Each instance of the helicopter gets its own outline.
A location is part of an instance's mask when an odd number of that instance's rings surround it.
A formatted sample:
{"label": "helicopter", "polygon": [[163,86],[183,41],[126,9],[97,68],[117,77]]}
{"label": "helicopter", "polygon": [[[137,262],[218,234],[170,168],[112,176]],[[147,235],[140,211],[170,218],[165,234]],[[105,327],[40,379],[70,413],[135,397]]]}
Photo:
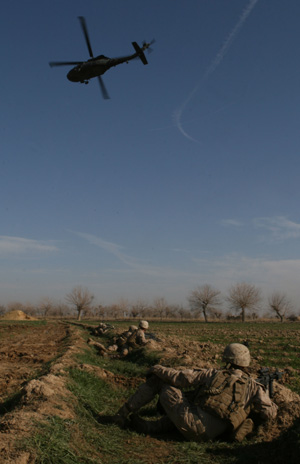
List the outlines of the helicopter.
{"label": "helicopter", "polygon": [[78,16],[86,42],[90,57],[87,61],[71,61],[67,62],[53,61],[49,62],[50,67],[76,65],[67,73],[67,79],[72,82],[78,82],[88,84],[91,78],[97,77],[99,82],[103,98],[108,99],[110,98],[102,78],[101,76],[109,69],[123,63],[127,63],[132,60],[139,58],[145,66],[148,62],[144,53],[145,50],[152,51],[150,47],[155,41],[154,39],[149,43],[143,42],[141,48],[136,42],[132,42],[135,51],[136,52],[130,55],[117,58],[111,58],[101,55],[94,57],[90,41],[85,18],[82,16]]}

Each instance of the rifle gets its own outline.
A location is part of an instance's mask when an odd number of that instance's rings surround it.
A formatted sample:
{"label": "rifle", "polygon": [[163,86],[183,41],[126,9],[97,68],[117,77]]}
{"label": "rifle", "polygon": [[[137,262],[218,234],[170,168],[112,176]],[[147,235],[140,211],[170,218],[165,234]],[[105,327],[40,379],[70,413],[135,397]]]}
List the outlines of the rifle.
{"label": "rifle", "polygon": [[273,387],[273,381],[281,379],[283,375],[283,372],[280,372],[277,368],[275,372],[271,373],[269,368],[265,367],[263,367],[258,372],[260,376],[255,381],[265,386],[269,393],[269,398],[273,398],[274,394]]}
{"label": "rifle", "polygon": [[145,335],[145,337],[149,339],[149,340],[153,340],[159,342],[163,341],[157,337],[156,334],[150,332],[146,332]]}

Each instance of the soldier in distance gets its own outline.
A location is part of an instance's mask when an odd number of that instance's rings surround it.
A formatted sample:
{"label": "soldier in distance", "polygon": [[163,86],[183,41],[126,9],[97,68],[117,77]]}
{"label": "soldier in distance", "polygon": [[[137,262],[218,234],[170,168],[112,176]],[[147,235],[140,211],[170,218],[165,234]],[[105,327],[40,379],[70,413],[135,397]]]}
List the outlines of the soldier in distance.
{"label": "soldier in distance", "polygon": [[[271,400],[263,387],[247,374],[246,369],[250,363],[250,353],[247,347],[238,343],[232,343],[224,349],[223,360],[226,364],[225,369],[192,369],[178,370],[157,365],[150,368],[147,375],[147,379],[119,410],[117,414],[105,422],[115,423],[122,427],[130,425],[139,431],[145,433],[157,433],[168,432],[176,428],[187,440],[196,441],[204,441],[218,438],[225,435],[237,441],[242,441],[253,429],[254,425],[252,419],[248,417],[251,412],[258,414],[262,420],[273,420],[277,414],[277,406]],[[139,409],[152,401],[157,393],[159,397],[159,401],[165,413],[161,419],[153,421],[145,421],[137,415]],[[191,392],[183,393],[182,388],[193,388]]]}
{"label": "soldier in distance", "polygon": [[101,322],[97,327],[91,329],[92,334],[97,336],[101,336],[108,332],[110,330],[115,328],[112,325]]}
{"label": "soldier in distance", "polygon": [[139,324],[138,328],[134,326],[130,326],[130,332],[118,342],[118,350],[122,356],[126,356],[132,349],[139,348],[147,344],[147,341],[145,335],[146,330],[149,328],[149,323],[143,319]]}
{"label": "soldier in distance", "polygon": [[147,342],[145,335],[145,331],[150,327],[147,321],[140,321],[139,327],[132,325],[130,326],[128,331],[124,332],[114,339],[114,343],[106,348],[101,344],[90,339],[88,341],[89,345],[94,345],[98,350],[99,354],[102,356],[106,356],[110,355],[114,357],[123,357],[127,356],[129,352],[133,349],[139,348],[147,344],[148,340]]}
{"label": "soldier in distance", "polygon": [[134,325],[130,325],[127,331],[125,331],[113,339],[113,343],[109,346],[108,346],[107,350],[111,352],[116,352],[116,351],[124,355],[128,355],[128,347],[126,344],[127,340],[132,336],[132,334],[137,332],[138,328],[138,327]]}

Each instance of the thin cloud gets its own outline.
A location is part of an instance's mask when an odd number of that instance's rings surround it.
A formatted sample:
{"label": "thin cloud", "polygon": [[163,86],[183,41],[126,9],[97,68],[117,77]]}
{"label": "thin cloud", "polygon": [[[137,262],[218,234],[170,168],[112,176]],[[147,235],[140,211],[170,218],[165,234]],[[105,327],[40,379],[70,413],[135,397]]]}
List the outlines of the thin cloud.
{"label": "thin cloud", "polygon": [[[172,288],[173,293],[182,287],[182,292],[188,292],[201,282],[210,282],[223,292],[227,292],[228,288],[233,284],[240,281],[248,282],[258,286],[267,292],[271,292],[275,288],[279,288],[286,292],[290,293],[293,298],[297,299],[298,283],[298,276],[300,272],[300,259],[288,260],[272,260],[265,257],[249,257],[237,253],[211,258],[192,258],[193,268],[158,266],[153,266],[123,252],[123,247],[88,233],[72,232],[79,237],[115,256],[128,267],[116,268],[107,270],[101,269],[90,278],[98,285],[100,275],[104,272],[105,278],[109,275],[111,286],[118,282],[118,287],[128,291],[129,287],[134,291],[138,288],[148,289],[159,288]],[[142,280],[146,274],[147,281]]]}
{"label": "thin cloud", "polygon": [[35,240],[18,237],[4,236],[0,236],[0,254],[22,254],[30,252],[54,252],[59,250],[56,246],[52,245],[45,241]]}
{"label": "thin cloud", "polygon": [[91,234],[72,231],[71,232],[87,241],[91,244],[96,246],[110,253],[117,258],[124,264],[129,267],[126,269],[122,269],[114,270],[114,272],[123,273],[125,274],[138,272],[140,274],[146,274],[146,275],[163,279],[175,279],[183,277],[190,277],[194,276],[194,272],[184,271],[165,266],[155,266],[145,263],[138,259],[122,252],[123,247],[115,243],[104,240],[97,236]]}
{"label": "thin cloud", "polygon": [[254,225],[258,228],[265,229],[271,233],[271,237],[275,240],[282,241],[290,239],[295,239],[300,238],[300,224],[292,221],[283,216],[276,216],[274,217],[266,217],[256,218],[254,221]]}
{"label": "thin cloud", "polygon": [[221,223],[224,227],[225,226],[242,227],[243,225],[243,223],[241,221],[233,219],[225,219],[221,221]]}
{"label": "thin cloud", "polygon": [[208,79],[211,76],[221,63],[229,50],[234,40],[240,31],[244,23],[250,14],[256,4],[259,0],[250,0],[247,6],[243,11],[237,23],[232,30],[217,54],[211,63],[205,71],[204,75],[200,81],[194,88],[182,104],[173,114],[173,119],[175,124],[184,137],[192,141],[197,143],[201,143],[200,141],[194,138],[185,131],[182,125],[182,115],[187,106],[193,98],[204,81]]}
{"label": "thin cloud", "polygon": [[115,243],[104,240],[100,237],[91,234],[71,231],[76,235],[86,240],[91,244],[96,246],[110,253],[116,257],[122,262],[128,265],[133,267],[137,266],[136,260],[128,255],[122,252],[123,247]]}
{"label": "thin cloud", "polygon": [[190,254],[191,252],[192,251],[184,248],[171,248],[170,251],[172,252],[179,253]]}

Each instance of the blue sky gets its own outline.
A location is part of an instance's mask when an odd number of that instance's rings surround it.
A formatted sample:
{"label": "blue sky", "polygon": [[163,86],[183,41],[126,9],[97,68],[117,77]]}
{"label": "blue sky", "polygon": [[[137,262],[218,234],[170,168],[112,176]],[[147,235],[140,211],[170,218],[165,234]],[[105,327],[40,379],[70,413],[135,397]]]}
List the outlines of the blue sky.
{"label": "blue sky", "polygon": [[[0,304],[16,301],[38,302],[43,297],[62,299],[76,285],[87,286],[95,295],[97,303],[108,304],[123,298],[133,301],[140,299],[150,302],[156,297],[164,297],[171,303],[186,304],[189,293],[199,285],[209,283],[225,293],[232,284],[243,281],[259,286],[266,297],[275,290],[286,292],[299,309],[300,241],[299,189],[300,93],[299,28],[300,4],[298,0],[156,0],[84,0],[11,0],[2,6],[0,34],[2,46],[1,85],[1,149]],[[49,68],[48,61],[83,60],[90,58],[77,16],[85,16],[94,53],[116,58],[134,51],[130,42],[156,39],[146,67],[138,60],[109,70],[103,77],[111,100],[102,100],[97,80],[85,85],[68,82],[66,78],[69,67]]]}

